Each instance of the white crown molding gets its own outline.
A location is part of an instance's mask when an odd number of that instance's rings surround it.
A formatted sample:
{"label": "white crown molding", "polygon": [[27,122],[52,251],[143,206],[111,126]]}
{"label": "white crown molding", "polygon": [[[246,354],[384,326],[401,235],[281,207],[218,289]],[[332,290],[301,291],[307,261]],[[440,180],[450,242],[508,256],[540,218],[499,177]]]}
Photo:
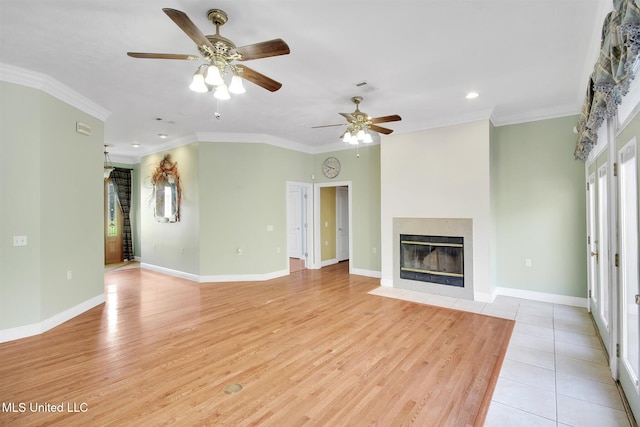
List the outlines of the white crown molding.
{"label": "white crown molding", "polygon": [[171,140],[165,143],[151,147],[141,152],[137,159],[139,162],[142,157],[153,154],[194,143],[222,142],[266,144],[309,154],[315,154],[311,147],[282,138],[266,134],[236,133],[194,132],[195,133],[179,138]]}
{"label": "white crown molding", "polygon": [[119,163],[131,165],[141,162],[139,157],[121,155],[109,153],[109,157],[112,162],[115,163]]}
{"label": "white crown molding", "polygon": [[49,76],[23,68],[3,63],[0,63],[0,81],[28,87],[40,90],[94,117],[104,122],[112,112],[105,109],[89,99]]}
{"label": "white crown molding", "polygon": [[400,132],[396,132],[396,134],[400,134],[416,132],[424,130],[457,125],[484,120],[490,120],[493,114],[494,108],[488,108],[457,115],[455,116],[432,118],[415,124],[410,128],[405,128]]}
{"label": "white crown molding", "polygon": [[551,119],[570,116],[579,114],[579,106],[577,105],[564,105],[531,111],[524,114],[506,115],[495,115],[491,117],[492,123],[497,127],[501,126],[531,122]]}

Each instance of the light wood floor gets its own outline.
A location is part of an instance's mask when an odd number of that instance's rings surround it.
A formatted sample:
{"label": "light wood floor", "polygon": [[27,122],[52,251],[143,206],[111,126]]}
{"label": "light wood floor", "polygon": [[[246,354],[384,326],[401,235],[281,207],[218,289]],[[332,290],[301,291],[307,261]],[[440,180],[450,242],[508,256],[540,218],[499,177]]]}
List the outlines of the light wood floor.
{"label": "light wood floor", "polygon": [[[0,401],[26,407],[25,412],[0,412],[0,425],[226,425],[321,426],[372,425],[461,426],[482,424],[514,321],[366,294],[379,285],[379,279],[348,275],[348,262],[318,270],[305,270],[269,282],[199,284],[139,269],[118,270],[105,273],[106,303],[89,311],[41,335],[0,345]],[[62,405],[64,412],[31,412],[33,404]],[[241,384],[240,392],[225,393],[226,386]]]}

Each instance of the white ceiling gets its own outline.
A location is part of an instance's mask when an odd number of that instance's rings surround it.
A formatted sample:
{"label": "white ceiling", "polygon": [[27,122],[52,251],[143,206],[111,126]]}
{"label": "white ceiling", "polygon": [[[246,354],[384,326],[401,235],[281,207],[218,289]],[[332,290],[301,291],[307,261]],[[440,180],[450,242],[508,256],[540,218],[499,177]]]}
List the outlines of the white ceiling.
{"label": "white ceiling", "polygon": [[[312,130],[313,126],[345,122],[338,112],[353,112],[351,96],[363,95],[361,110],[374,117],[399,113],[403,121],[383,125],[401,133],[447,124],[490,118],[498,125],[578,113],[584,98],[587,79],[594,65],[599,44],[600,28],[612,2],[604,0],[472,0],[465,1],[405,0],[388,1],[369,0],[184,0],[180,1],[134,0],[89,1],[85,0],[0,0],[0,62],[48,75],[111,112],[105,123],[105,140],[112,155],[137,157],[201,133],[250,140],[253,133],[316,153],[340,147],[340,126]],[[230,18],[219,32],[239,46],[282,37],[289,45],[292,54],[246,62],[250,67],[284,84],[274,94],[247,82],[247,93],[217,104],[212,95],[194,93],[187,88],[199,62],[130,58],[126,51],[198,54],[194,42],[161,11],[165,7],[181,10],[207,35],[216,31],[205,15],[210,8],[224,9]],[[464,99],[469,90],[481,94],[474,100]],[[354,85],[367,80],[367,91]],[[169,140],[159,140],[158,133],[168,133]],[[213,118],[217,107],[222,116],[220,120]],[[142,144],[137,150],[131,143]]]}

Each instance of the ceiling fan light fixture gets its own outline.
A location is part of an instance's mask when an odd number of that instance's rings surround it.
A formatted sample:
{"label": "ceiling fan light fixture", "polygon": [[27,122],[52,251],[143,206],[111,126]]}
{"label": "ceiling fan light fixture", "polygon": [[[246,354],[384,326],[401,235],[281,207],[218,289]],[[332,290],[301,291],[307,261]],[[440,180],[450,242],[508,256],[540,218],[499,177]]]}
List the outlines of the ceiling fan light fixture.
{"label": "ceiling fan light fixture", "polygon": [[362,141],[364,142],[362,143],[372,143],[373,141],[371,134],[368,132],[366,132]]}
{"label": "ceiling fan light fixture", "polygon": [[228,88],[228,91],[235,94],[242,94],[246,92],[246,90],[243,85],[242,79],[241,77],[237,75],[233,75],[231,81],[231,82]]}
{"label": "ceiling fan light fixture", "polygon": [[196,72],[193,77],[192,81],[189,87],[192,91],[200,93],[204,93],[209,90],[205,82],[205,78],[201,66]]}
{"label": "ceiling fan light fixture", "polygon": [[364,137],[365,137],[365,133],[363,129],[360,129],[357,133],[356,137],[358,141],[363,141]]}
{"label": "ceiling fan light fixture", "polygon": [[107,145],[104,145],[104,178],[105,180],[109,178],[111,173],[115,169],[112,163],[108,152],[107,151]]}
{"label": "ceiling fan light fixture", "polygon": [[217,66],[213,65],[207,67],[207,71],[205,79],[205,83],[212,86],[217,86],[224,83],[221,73]]}
{"label": "ceiling fan light fixture", "polygon": [[349,131],[347,131],[343,134],[342,139],[342,141],[345,142],[350,142],[351,138],[351,135]]}
{"label": "ceiling fan light fixture", "polygon": [[215,98],[221,100],[229,100],[231,97],[227,88],[227,84],[221,83],[223,84],[218,85],[215,90],[214,95]]}
{"label": "ceiling fan light fixture", "polygon": [[352,134],[349,140],[349,144],[354,145],[358,145],[358,139],[356,135]]}

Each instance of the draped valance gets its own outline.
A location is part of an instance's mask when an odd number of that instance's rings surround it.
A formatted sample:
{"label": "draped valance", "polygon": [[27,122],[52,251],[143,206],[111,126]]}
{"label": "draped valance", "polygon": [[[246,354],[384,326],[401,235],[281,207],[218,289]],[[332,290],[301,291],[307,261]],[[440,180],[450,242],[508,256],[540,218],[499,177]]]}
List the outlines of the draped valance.
{"label": "draped valance", "polygon": [[614,9],[605,18],[602,32],[600,53],[593,72],[590,77],[585,100],[583,104],[577,126],[578,136],[575,152],[576,159],[585,161],[590,152],[597,142],[597,132],[604,120],[614,116],[623,98],[627,93],[634,75],[632,68],[640,53],[640,0],[613,0]]}

